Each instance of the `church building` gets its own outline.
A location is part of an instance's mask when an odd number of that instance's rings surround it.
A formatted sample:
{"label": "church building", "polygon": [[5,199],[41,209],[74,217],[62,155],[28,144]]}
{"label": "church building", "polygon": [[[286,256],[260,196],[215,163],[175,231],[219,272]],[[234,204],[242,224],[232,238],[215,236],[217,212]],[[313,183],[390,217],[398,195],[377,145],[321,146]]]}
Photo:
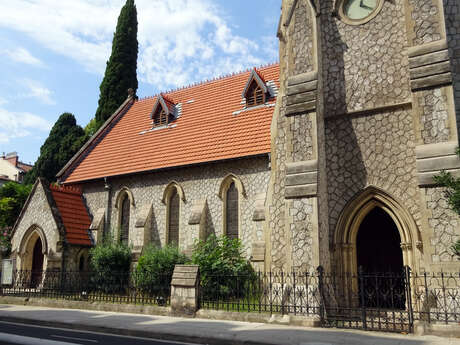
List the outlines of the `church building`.
{"label": "church building", "polygon": [[[460,237],[460,218],[448,206],[443,189],[435,184],[432,177],[444,170],[460,177],[460,160],[457,155],[460,115],[460,8],[458,0],[283,0],[277,35],[280,43],[280,63],[228,76],[139,100],[131,93],[118,110],[58,174],[59,188],[38,180],[14,229],[13,252],[18,269],[29,269],[38,263],[44,268],[77,269],[86,267],[87,251],[101,240],[104,232],[133,247],[134,262],[146,245],[177,244],[182,251],[189,253],[195,240],[213,234],[242,239],[247,256],[257,268],[310,271],[321,265],[328,271],[357,273],[358,267],[370,272],[399,270],[406,265],[417,271],[459,271],[460,263],[450,248]],[[66,212],[70,195],[80,211],[71,214]]]}

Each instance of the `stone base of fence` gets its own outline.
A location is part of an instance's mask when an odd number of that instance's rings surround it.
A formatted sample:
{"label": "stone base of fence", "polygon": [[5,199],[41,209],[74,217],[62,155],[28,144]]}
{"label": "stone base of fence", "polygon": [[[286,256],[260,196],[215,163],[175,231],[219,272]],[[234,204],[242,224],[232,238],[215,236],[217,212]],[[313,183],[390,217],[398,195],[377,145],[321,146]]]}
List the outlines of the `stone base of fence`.
{"label": "stone base of fence", "polygon": [[449,337],[460,338],[460,322],[456,324],[433,323],[429,323],[425,321],[414,321],[414,333],[417,335],[435,335],[445,337]]}

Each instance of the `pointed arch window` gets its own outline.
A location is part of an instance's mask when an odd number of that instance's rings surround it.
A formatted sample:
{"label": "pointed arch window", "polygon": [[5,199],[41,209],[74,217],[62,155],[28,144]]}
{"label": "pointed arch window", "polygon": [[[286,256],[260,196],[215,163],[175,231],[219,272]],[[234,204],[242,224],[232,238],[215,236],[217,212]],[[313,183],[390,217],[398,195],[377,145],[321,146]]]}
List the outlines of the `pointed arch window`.
{"label": "pointed arch window", "polygon": [[226,194],[226,218],[225,216],[226,224],[226,236],[232,239],[238,238],[239,210],[239,194],[234,182],[232,182],[228,188]]}
{"label": "pointed arch window", "polygon": [[130,210],[130,200],[127,194],[125,194],[122,199],[121,204],[120,226],[120,237],[121,243],[128,245],[129,241],[129,232]]}
{"label": "pointed arch window", "polygon": [[171,194],[170,199],[168,205],[169,210],[168,235],[168,244],[173,245],[179,245],[179,225],[180,217],[179,219],[180,198],[176,188],[174,188]]}
{"label": "pointed arch window", "polygon": [[222,181],[218,194],[223,203],[222,213],[223,211],[223,234],[228,237],[233,239],[236,238],[240,238],[240,209],[242,200],[247,197],[244,186],[239,177],[233,174],[228,174]]}
{"label": "pointed arch window", "polygon": [[162,201],[166,207],[166,226],[165,243],[172,245],[179,246],[180,242],[180,233],[181,223],[180,219],[181,209],[181,204],[186,202],[184,191],[181,185],[175,181],[171,181],[166,187],[164,191]]}

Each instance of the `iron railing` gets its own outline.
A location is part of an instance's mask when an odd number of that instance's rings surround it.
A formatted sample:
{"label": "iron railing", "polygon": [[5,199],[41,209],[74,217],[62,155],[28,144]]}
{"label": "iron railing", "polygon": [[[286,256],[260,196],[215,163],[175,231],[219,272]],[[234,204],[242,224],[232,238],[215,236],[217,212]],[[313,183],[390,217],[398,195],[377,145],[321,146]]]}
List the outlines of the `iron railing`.
{"label": "iron railing", "polygon": [[[332,327],[401,332],[412,332],[416,321],[447,324],[460,322],[460,273],[414,273],[406,266],[402,272],[383,273],[334,274],[325,272],[320,267],[314,272],[261,272],[243,275],[217,275],[201,274],[199,293],[201,308],[241,312],[250,312],[285,315],[290,314],[316,318],[322,327]],[[120,303],[169,305],[171,276],[157,272],[129,273],[117,273],[38,271],[14,271],[12,284],[1,287],[0,294],[27,297],[40,297]]]}
{"label": "iron railing", "polygon": [[325,273],[320,266],[315,272],[260,272],[253,275],[205,276],[206,280],[201,282],[200,299],[202,308],[224,310],[228,311],[302,315],[317,318],[323,327],[350,328],[399,332],[412,332],[414,320],[442,323],[458,323],[460,319],[460,274],[414,274],[407,266],[401,272],[379,273],[338,274]]}
{"label": "iron railing", "polygon": [[[150,280],[145,275],[134,272],[106,272],[102,273],[94,272],[78,272],[42,271],[31,271],[22,270],[13,272],[13,280],[11,285],[3,286],[0,294],[12,296],[50,298],[118,303],[141,304],[153,304],[163,306],[168,305],[170,300],[170,289],[171,275],[154,274],[149,276]],[[156,277],[153,285],[151,276]]]}

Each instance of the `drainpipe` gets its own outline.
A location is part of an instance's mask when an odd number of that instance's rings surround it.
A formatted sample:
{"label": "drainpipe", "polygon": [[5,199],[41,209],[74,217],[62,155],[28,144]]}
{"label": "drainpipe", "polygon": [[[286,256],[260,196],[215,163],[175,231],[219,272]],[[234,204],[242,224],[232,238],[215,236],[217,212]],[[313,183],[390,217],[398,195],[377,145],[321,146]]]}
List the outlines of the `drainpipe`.
{"label": "drainpipe", "polygon": [[104,188],[107,193],[107,201],[105,213],[104,226],[103,237],[103,239],[105,235],[109,233],[110,229],[110,216],[111,196],[111,191],[112,187],[109,183],[106,176],[105,178],[104,176]]}

